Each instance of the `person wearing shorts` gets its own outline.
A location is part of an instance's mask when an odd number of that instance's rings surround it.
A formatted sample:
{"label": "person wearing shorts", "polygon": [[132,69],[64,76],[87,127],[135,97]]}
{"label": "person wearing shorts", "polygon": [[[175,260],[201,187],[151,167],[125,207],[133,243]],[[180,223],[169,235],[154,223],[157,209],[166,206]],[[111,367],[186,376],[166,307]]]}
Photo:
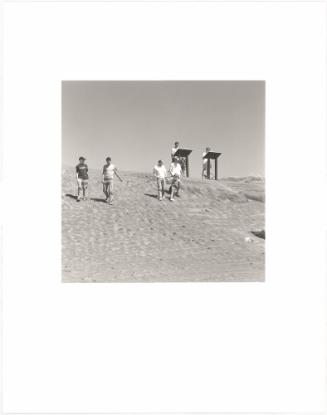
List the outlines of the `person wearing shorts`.
{"label": "person wearing shorts", "polygon": [[85,158],[81,156],[79,159],[79,163],[76,167],[76,176],[78,188],[77,201],[81,201],[81,192],[83,195],[83,200],[86,200],[86,190],[88,186],[88,178],[89,180],[88,173],[88,167],[86,163],[85,162]]}
{"label": "person wearing shorts", "polygon": [[211,151],[210,147],[207,147],[205,151],[202,155],[202,179],[206,178],[209,179],[211,178],[209,177],[207,177],[207,168],[209,162],[211,168],[211,161],[209,159],[205,158],[203,158],[207,153]]}
{"label": "person wearing shorts", "polygon": [[165,181],[167,177],[167,172],[162,160],[159,160],[157,165],[154,166],[153,173],[157,180],[158,198],[161,202],[163,200],[165,189]]}
{"label": "person wearing shorts", "polygon": [[117,170],[114,164],[111,163],[111,159],[112,158],[108,157],[106,159],[106,163],[103,167],[102,181],[103,185],[103,191],[106,197],[105,201],[111,205],[113,202],[113,195],[114,185],[113,187],[114,175],[115,175]]}
{"label": "person wearing shorts", "polygon": [[179,157],[175,156],[175,154],[180,147],[180,144],[177,140],[174,144],[174,147],[172,147],[171,152],[171,156],[172,162],[174,158],[177,158],[178,161],[181,166],[183,173],[184,174],[185,174],[186,164],[186,158],[184,157]]}
{"label": "person wearing shorts", "polygon": [[180,176],[176,174],[173,177],[172,175],[171,188],[171,192],[170,201],[174,201],[174,195],[176,194],[177,197],[179,197],[180,183]]}
{"label": "person wearing shorts", "polygon": [[171,193],[170,200],[174,202],[174,195],[176,194],[177,197],[179,197],[180,185],[182,173],[182,168],[176,157],[174,157],[169,170],[172,180],[170,190],[170,195]]}

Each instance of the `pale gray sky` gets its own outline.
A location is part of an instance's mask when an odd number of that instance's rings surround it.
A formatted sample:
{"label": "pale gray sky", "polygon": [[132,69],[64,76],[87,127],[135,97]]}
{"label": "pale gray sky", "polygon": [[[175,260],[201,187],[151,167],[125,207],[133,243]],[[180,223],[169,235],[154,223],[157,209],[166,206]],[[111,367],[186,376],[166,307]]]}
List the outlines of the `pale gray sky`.
{"label": "pale gray sky", "polygon": [[265,114],[265,81],[63,81],[62,86],[62,159],[64,165],[76,165],[80,155],[86,157],[89,167],[101,169],[107,156],[111,156],[118,169],[143,172],[151,171],[158,159],[162,159],[166,165],[170,165],[170,151],[174,141],[180,141],[181,147],[193,149],[190,159],[190,177],[197,177],[201,175],[202,153],[208,145],[214,151],[223,153],[219,160],[219,176],[238,176],[257,175],[264,176]]}

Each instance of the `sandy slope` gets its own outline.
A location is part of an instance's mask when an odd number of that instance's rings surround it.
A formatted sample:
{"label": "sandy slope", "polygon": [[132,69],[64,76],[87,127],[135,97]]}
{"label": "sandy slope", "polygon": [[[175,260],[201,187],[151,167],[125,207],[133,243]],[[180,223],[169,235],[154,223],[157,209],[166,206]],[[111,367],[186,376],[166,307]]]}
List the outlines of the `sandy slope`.
{"label": "sandy slope", "polygon": [[[264,281],[264,240],[254,236],[251,232],[264,228],[264,180],[255,178],[223,179],[219,182],[185,179],[180,199],[173,203],[166,199],[160,202],[156,199],[156,188],[155,179],[149,174],[121,172],[124,182],[115,181],[115,197],[113,206],[104,203],[99,171],[90,171],[89,200],[77,203],[74,197],[76,190],[74,168],[65,168],[63,172],[62,188],[62,265],[64,282],[128,282],[151,281]],[[246,242],[245,237],[251,237],[252,242]]]}

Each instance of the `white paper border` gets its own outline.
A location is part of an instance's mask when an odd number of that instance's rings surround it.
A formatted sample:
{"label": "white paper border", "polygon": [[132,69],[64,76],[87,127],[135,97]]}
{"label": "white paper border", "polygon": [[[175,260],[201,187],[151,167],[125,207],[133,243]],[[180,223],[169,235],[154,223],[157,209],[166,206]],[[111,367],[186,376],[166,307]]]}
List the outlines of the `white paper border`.
{"label": "white paper border", "polygon": [[[96,291],[96,287],[67,287],[65,296],[68,295],[75,296],[75,298],[79,297],[79,299],[83,301],[90,297],[90,295],[95,295]],[[304,230],[305,238],[308,234],[313,236],[312,231],[311,227],[313,226],[314,227],[321,223],[322,215],[322,209],[326,206],[323,202],[321,207],[321,205],[317,207],[317,218],[313,218],[313,223],[310,224],[306,223],[302,226],[304,226]],[[207,288],[200,285],[196,285],[192,287],[193,286],[186,285],[179,294],[185,295],[185,290],[187,289],[191,299],[195,300],[205,292],[201,290]],[[225,287],[220,289],[224,291],[226,295],[228,294],[231,301],[233,301],[233,297],[234,295],[234,300],[235,302],[235,298],[241,299],[236,296],[235,295],[235,291],[239,289],[236,287],[240,284],[236,284],[232,283],[234,284],[227,286],[229,287],[223,286]],[[254,289],[258,289],[262,291],[260,292],[264,292],[266,289],[270,289],[271,293],[272,291],[272,285],[269,284],[269,281],[267,281],[267,285],[261,288],[257,287],[253,288],[252,284],[249,285],[245,287],[243,285],[242,289],[246,291],[247,291]],[[47,290],[51,290],[55,289],[55,286],[50,284],[49,286],[42,284],[42,283],[41,279],[37,281],[39,289],[41,287],[44,289],[45,293],[46,298],[43,300],[45,303],[47,297],[46,296],[50,294],[50,292],[47,293]],[[25,283],[21,280],[18,282],[23,283],[21,287],[19,288],[22,290],[26,289],[26,293],[30,294],[29,289],[31,284]],[[5,287],[9,288],[8,292],[13,293],[13,282],[11,281],[7,281],[6,279],[5,283]],[[10,303],[8,306],[8,299],[7,302],[7,310],[5,307],[5,311],[7,311],[7,315],[12,315],[10,314],[14,311],[10,307]],[[137,288],[137,289],[141,290],[141,286],[143,292],[153,287],[145,287],[141,285],[140,284]],[[322,310],[321,307],[321,299],[320,297],[318,302],[317,300],[317,311]],[[27,314],[31,317],[35,311],[37,313],[39,310],[35,309],[37,310],[32,310],[32,315],[30,311],[31,310],[27,310]],[[165,295],[165,289],[161,286],[160,289],[160,296]],[[273,195],[273,191],[272,190],[268,188],[268,204],[269,202],[269,192],[272,198]],[[148,314],[144,312],[147,310],[141,310],[140,316],[141,314],[145,319],[147,315]],[[6,187],[6,183],[12,183],[7,181],[8,179],[9,178],[5,177],[5,189],[8,193],[8,187]],[[308,203],[308,200],[304,200],[304,203],[306,207],[310,208],[310,203]],[[325,287],[323,292],[324,294],[324,299],[326,299],[326,293],[325,280],[323,286]],[[318,186],[312,185],[312,190],[318,190]],[[9,344],[5,343],[5,351],[9,352],[8,351],[8,345]],[[23,333],[19,332],[18,331],[18,341]],[[162,315],[158,317],[160,317],[164,319],[167,318],[167,315]],[[267,85],[267,96],[268,94],[268,89],[270,84],[268,80]],[[296,183],[295,186],[295,194],[298,190],[297,184]],[[267,319],[264,320],[265,324],[268,324],[269,320],[271,322],[268,317],[268,321]],[[312,413],[314,412],[309,409],[304,412]],[[6,208],[5,214],[8,214],[8,205],[6,205],[7,210]],[[7,323],[7,327],[8,325],[8,320],[5,320],[4,323],[5,327]],[[275,413],[278,411],[274,410],[269,412],[266,413]],[[318,178],[319,182],[319,186],[325,182],[320,181]],[[158,299],[159,298],[155,295],[158,295],[158,291],[157,293],[154,292],[155,297]],[[12,298],[11,296],[7,297],[5,298],[9,298],[9,302],[10,302]],[[177,303],[178,295],[177,298],[174,298],[175,302],[176,305]],[[210,295],[208,298],[206,294],[207,300],[209,297],[209,304],[213,304],[211,303],[210,302]],[[295,231],[296,229],[291,227],[291,231]],[[274,243],[274,241],[269,241],[268,239],[268,244],[270,243]],[[16,319],[14,322],[10,322],[17,324],[18,322]],[[319,236],[319,233],[314,233],[315,236]],[[54,301],[53,307],[54,306],[58,306],[58,302],[56,305]],[[196,314],[195,314],[191,316],[196,319]],[[258,413],[258,411],[252,411],[252,410],[249,412],[254,413],[254,412]],[[155,289],[155,291],[159,289],[158,285]],[[303,2],[291,2],[294,3],[305,3]],[[303,362],[304,365],[308,363],[307,361]],[[289,413],[291,412],[286,410],[287,411],[282,413]],[[318,198],[318,200],[322,202],[322,199]],[[324,246],[326,246],[326,242],[324,240]],[[129,300],[134,298],[129,296]],[[177,411],[176,413],[182,413],[181,411]],[[175,294],[176,295],[178,294],[177,293],[174,288]],[[179,79],[188,79],[182,77]],[[270,146],[266,151],[272,148]],[[309,184],[309,180],[308,182],[305,182],[305,184]],[[231,291],[231,293],[227,293],[226,291]],[[324,339],[326,345],[326,336]],[[306,369],[309,370],[309,367],[306,366]],[[319,285],[321,282],[316,281]],[[10,245],[13,241],[9,241]],[[169,290],[169,286],[167,286],[167,290]],[[116,303],[116,307],[120,306]],[[126,318],[126,314],[122,317]],[[286,331],[283,335],[287,335]],[[207,411],[205,411],[201,413],[207,413]],[[127,287],[127,292],[129,291],[128,288],[130,287]],[[47,304],[43,303],[44,307]],[[10,169],[10,174],[12,174],[12,172]],[[12,333],[10,333],[12,340]],[[194,413],[193,411],[187,413]],[[5,143],[5,148],[7,144],[8,143]],[[294,283],[296,283],[295,279],[294,278]],[[326,311],[324,306],[323,310]],[[141,78],[137,77],[135,78],[139,79]],[[232,79],[237,79],[233,77],[232,77]],[[324,105],[325,103],[325,97],[324,99]],[[25,149],[24,145],[22,149]],[[13,194],[9,192],[11,196]],[[74,291],[71,294],[70,291]],[[87,315],[83,316],[87,318]],[[173,315],[169,316],[173,318]],[[189,315],[187,319],[190,319]],[[320,348],[318,348],[320,352],[321,352]],[[96,413],[93,410],[92,413]],[[227,412],[231,414],[233,412]],[[168,294],[171,295],[171,292]],[[223,412],[218,412],[221,413],[225,413]],[[325,108],[326,110],[326,106],[325,104]],[[168,295],[167,291],[166,295]],[[211,300],[212,302],[212,298],[211,296]],[[254,315],[251,317],[255,317]],[[13,323],[13,327],[15,326]],[[296,353],[296,349],[294,352]],[[154,412],[151,410],[150,412]],[[61,286],[60,289],[62,290]],[[148,410],[147,413],[149,413],[149,412]],[[147,77],[144,78],[147,79]],[[269,111],[269,109],[266,110]],[[12,149],[9,150],[12,151]],[[298,165],[295,166],[298,167]],[[291,177],[294,178],[294,176]],[[287,345],[284,346],[287,347]],[[35,413],[34,410],[33,413]],[[199,413],[198,410],[197,413]],[[323,2],[318,2],[321,3]],[[244,79],[246,78],[241,78]],[[15,176],[14,179],[16,178]],[[303,187],[303,182],[302,185]],[[212,285],[211,288],[212,290]],[[23,294],[18,294],[21,295]],[[278,309],[277,312],[278,314]],[[272,317],[271,315],[270,318]],[[7,364],[6,362],[5,365]],[[295,411],[290,411],[293,412]],[[83,412],[86,413],[88,412]]]}

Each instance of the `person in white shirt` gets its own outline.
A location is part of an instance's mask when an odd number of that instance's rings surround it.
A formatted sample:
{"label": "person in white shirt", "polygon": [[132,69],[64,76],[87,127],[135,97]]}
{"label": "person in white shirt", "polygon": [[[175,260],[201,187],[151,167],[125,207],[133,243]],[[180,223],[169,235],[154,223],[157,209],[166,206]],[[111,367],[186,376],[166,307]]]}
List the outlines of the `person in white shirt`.
{"label": "person in white shirt", "polygon": [[185,157],[179,157],[175,156],[175,155],[177,151],[180,147],[180,144],[177,140],[174,144],[174,146],[171,151],[171,157],[173,162],[173,158],[176,157],[178,161],[182,168],[183,174],[185,173],[186,165],[186,161]]}
{"label": "person in white shirt", "polygon": [[174,148],[173,146],[171,150],[171,156],[173,162],[173,159],[175,155],[175,154],[179,148],[179,143],[177,140],[174,144]]}
{"label": "person in white shirt", "polygon": [[106,197],[106,202],[110,204],[112,204],[113,196],[113,187],[114,175],[117,174],[117,170],[114,164],[111,163],[111,159],[112,158],[108,157],[106,159],[106,163],[103,167],[102,177],[103,191]]}
{"label": "person in white shirt", "polygon": [[157,164],[157,165],[154,166],[153,173],[157,180],[158,198],[161,202],[163,198],[165,191],[165,181],[167,177],[167,173],[166,168],[163,163],[160,159]]}
{"label": "person in white shirt", "polygon": [[207,177],[207,171],[208,161],[210,164],[210,168],[211,166],[211,161],[209,159],[203,158],[207,153],[211,151],[210,147],[207,147],[205,152],[202,153],[202,179],[206,178],[210,179],[210,177]]}
{"label": "person in white shirt", "polygon": [[177,198],[178,196],[179,198],[180,184],[182,173],[182,168],[176,157],[174,157],[170,167],[169,172],[172,178],[172,180],[170,188],[170,195],[171,193],[170,200],[174,202],[174,195],[176,194]]}

